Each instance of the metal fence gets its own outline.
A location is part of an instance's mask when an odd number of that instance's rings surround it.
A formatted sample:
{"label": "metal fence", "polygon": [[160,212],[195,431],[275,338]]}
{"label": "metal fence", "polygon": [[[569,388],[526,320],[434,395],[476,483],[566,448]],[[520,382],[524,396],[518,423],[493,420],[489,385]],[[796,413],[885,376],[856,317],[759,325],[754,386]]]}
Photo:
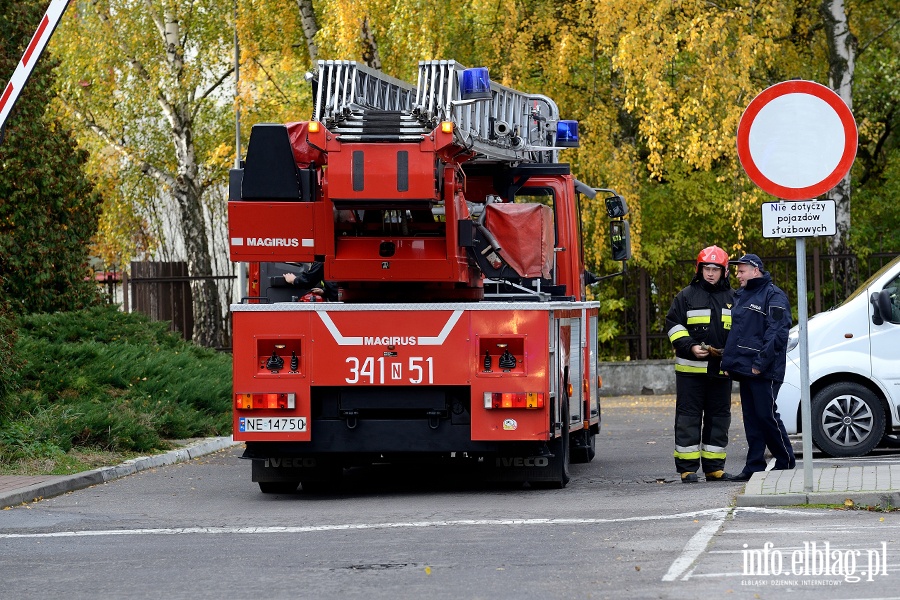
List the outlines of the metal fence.
{"label": "metal fence", "polygon": [[[600,357],[606,360],[639,360],[672,358],[672,349],[665,332],[665,316],[675,295],[688,284],[696,270],[695,260],[678,260],[675,265],[652,273],[646,269],[630,269],[621,279],[616,281],[621,297],[628,300],[626,309],[619,316],[619,335],[600,346]],[[833,255],[823,253],[819,243],[807,243],[807,300],[809,317],[840,304],[849,293],[833,278],[833,268],[836,263],[843,262],[850,265],[851,279],[858,283],[862,283],[900,253],[896,251],[872,253],[863,260],[852,255]],[[793,308],[795,323],[797,307],[797,279],[796,256],[767,255],[760,249],[759,254],[775,283],[786,292]],[[737,287],[737,281],[732,277],[732,286]]]}
{"label": "metal fence", "polygon": [[[139,312],[145,314],[154,320],[169,322],[171,331],[177,332],[186,340],[192,340],[194,323],[191,282],[197,280],[235,280],[236,276],[189,276],[187,265],[184,261],[165,262],[161,261],[131,262],[130,273],[113,271],[105,271],[95,275],[96,282],[102,289],[107,302],[121,304],[123,312]],[[223,327],[227,337],[224,347],[216,348],[220,350],[230,350],[231,342],[230,316],[226,315]]]}

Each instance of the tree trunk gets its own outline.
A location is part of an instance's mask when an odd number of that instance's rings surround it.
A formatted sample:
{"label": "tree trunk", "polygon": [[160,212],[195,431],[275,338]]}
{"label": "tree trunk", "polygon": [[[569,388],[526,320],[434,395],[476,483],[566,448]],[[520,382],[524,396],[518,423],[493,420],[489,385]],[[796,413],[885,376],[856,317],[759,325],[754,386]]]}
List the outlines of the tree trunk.
{"label": "tree trunk", "polygon": [[[820,9],[823,19],[828,50],[829,74],[829,85],[844,101],[851,110],[853,106],[852,99],[852,88],[858,42],[850,30],[844,0],[823,0]],[[849,235],[851,216],[851,181],[849,173],[825,197],[834,200],[836,209],[836,233],[829,242],[829,252],[837,257],[832,262],[835,282],[843,288],[838,294],[845,298],[856,286],[855,270],[849,255]]]}
{"label": "tree trunk", "polygon": [[195,193],[196,186],[189,183],[179,174],[177,188],[174,192],[178,207],[188,266],[188,272],[191,277],[203,277],[203,279],[191,279],[192,302],[194,317],[193,342],[204,347],[221,347],[225,345],[223,321],[217,284],[212,278],[213,272],[207,237],[207,232],[199,195]]}
{"label": "tree trunk", "polygon": [[382,70],[382,65],[376,39],[370,26],[368,17],[364,17],[361,27],[361,34],[363,49],[363,59],[366,65],[377,70]]}
{"label": "tree trunk", "polygon": [[[201,199],[203,187],[200,182],[200,174],[193,137],[193,105],[195,100],[193,91],[174,91],[172,99],[165,102],[177,164],[177,172],[171,189],[179,210],[181,234],[183,238],[188,266],[188,274],[192,277],[191,284],[194,317],[193,342],[204,347],[223,347],[225,342],[222,311],[216,281],[212,279],[213,273],[205,216]],[[173,80],[180,81],[184,67],[180,45],[181,26],[174,15],[165,14],[164,36],[166,41],[167,61]]]}
{"label": "tree trunk", "polygon": [[318,56],[318,51],[315,36],[319,29],[317,23],[312,0],[297,0],[298,9],[300,14],[301,24],[305,37],[311,64],[314,66]]}

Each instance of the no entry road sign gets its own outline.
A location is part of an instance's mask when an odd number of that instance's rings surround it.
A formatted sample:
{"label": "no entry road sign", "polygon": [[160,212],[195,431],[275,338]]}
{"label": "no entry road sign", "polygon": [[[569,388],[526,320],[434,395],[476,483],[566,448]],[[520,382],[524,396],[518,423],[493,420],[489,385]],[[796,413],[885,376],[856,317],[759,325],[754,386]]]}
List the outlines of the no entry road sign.
{"label": "no entry road sign", "polygon": [[828,87],[811,81],[793,80],[777,84],[766,89],[751,102],[743,114],[738,127],[737,146],[741,164],[752,181],[764,191],[779,198],[790,200],[812,199],[832,189],[848,172],[855,158],[857,147],[857,127],[851,111],[839,96]]}

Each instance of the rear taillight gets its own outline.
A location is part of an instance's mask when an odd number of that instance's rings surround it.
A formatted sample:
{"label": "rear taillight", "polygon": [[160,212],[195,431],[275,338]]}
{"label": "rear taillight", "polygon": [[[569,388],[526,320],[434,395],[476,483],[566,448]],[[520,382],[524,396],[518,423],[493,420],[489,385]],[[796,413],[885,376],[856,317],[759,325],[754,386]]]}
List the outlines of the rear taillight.
{"label": "rear taillight", "polygon": [[235,393],[235,408],[246,410],[261,409],[294,409],[296,405],[296,393]]}
{"label": "rear taillight", "polygon": [[542,392],[484,392],[484,408],[489,409],[519,408],[530,409],[539,409],[544,407],[545,403],[545,394]]}

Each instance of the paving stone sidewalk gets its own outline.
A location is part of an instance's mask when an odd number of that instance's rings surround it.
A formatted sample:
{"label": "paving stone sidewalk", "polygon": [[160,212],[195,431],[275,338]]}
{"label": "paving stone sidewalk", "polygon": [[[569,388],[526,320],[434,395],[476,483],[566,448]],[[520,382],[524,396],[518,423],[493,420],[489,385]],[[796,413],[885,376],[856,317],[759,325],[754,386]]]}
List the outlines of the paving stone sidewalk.
{"label": "paving stone sidewalk", "polygon": [[849,499],[856,505],[890,507],[900,506],[900,464],[889,464],[854,466],[829,466],[813,468],[812,491],[804,491],[804,471],[799,461],[795,470],[783,470],[755,473],[736,502],[738,506],[786,506],[802,504],[843,504]]}

